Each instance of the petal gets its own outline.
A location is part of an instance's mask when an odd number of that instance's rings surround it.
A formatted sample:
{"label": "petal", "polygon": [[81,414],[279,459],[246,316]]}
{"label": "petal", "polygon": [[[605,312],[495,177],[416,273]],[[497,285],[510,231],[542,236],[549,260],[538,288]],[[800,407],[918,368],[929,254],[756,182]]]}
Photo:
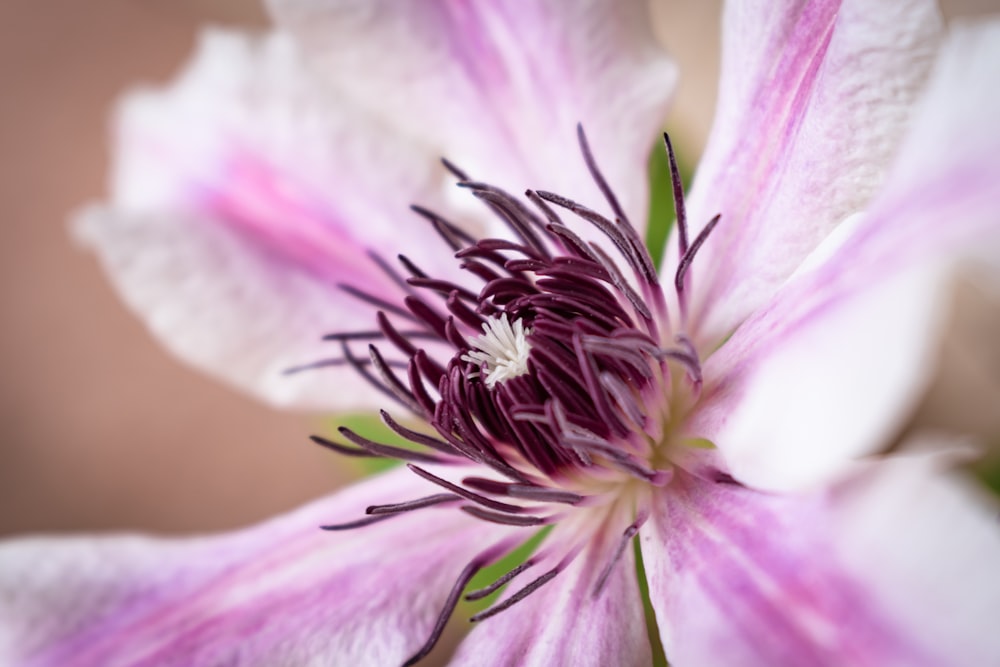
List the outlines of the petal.
{"label": "petal", "polygon": [[[717,117],[688,202],[693,235],[717,213],[723,217],[692,267],[692,326],[702,340],[719,341],[751,311],[764,302],[832,228],[850,214],[862,210],[881,183],[905,129],[912,106],[925,81],[939,40],[940,21],[935,4],[929,0],[895,1],[827,0],[809,3],[791,0],[780,2],[727,3],[724,19],[723,56]],[[666,259],[676,268],[676,246]]]}
{"label": "petal", "polygon": [[434,202],[443,173],[435,158],[392,134],[357,110],[338,101],[305,71],[294,44],[277,34],[261,39],[212,31],[204,36],[193,62],[169,90],[136,92],[124,99],[118,118],[115,164],[110,204],[85,211],[78,224],[78,236],[96,251],[130,305],[178,356],[280,405],[328,409],[372,406],[375,396],[348,373],[326,372],[286,378],[282,370],[339,353],[319,345],[322,334],[354,328],[372,329],[375,315],[337,286],[345,281],[380,295],[396,294],[397,288],[368,256],[372,251],[389,258],[403,251],[419,265],[439,263],[451,253],[407,207],[412,201]]}
{"label": "petal", "polygon": [[864,216],[856,217],[825,242],[769,304],[755,312],[705,364],[706,394],[691,430],[722,448],[736,476],[747,483],[770,488],[788,488],[813,481],[854,457],[884,447],[926,387],[935,367],[942,324],[947,317],[948,285],[941,279],[951,275],[956,264],[1000,256],[1000,161],[1000,136],[993,121],[1000,113],[1000,96],[989,84],[1000,76],[1000,24],[956,30],[942,48],[942,55],[886,187]]}
{"label": "petal", "polygon": [[[564,571],[514,606],[480,622],[459,647],[450,665],[476,667],[508,665],[545,667],[551,665],[598,666],[611,665],[650,665],[652,660],[641,598],[635,575],[635,564],[631,540],[610,573],[598,596],[594,595],[595,586],[620,541],[620,533],[597,535]],[[550,565],[541,563],[521,574],[508,587],[501,599],[506,599],[544,572]],[[558,525],[545,544],[549,545],[562,539]]]}
{"label": "petal", "polygon": [[583,123],[604,173],[635,225],[645,225],[647,155],[665,114],[665,107],[676,77],[675,68],[653,37],[646,3],[635,0],[612,3],[590,0],[583,2],[435,2],[380,0],[372,2],[316,2],[312,0],[273,0],[269,3],[277,21],[300,39],[336,88],[409,136],[424,140],[433,150],[453,160],[474,177],[518,193],[529,187],[554,191],[592,206],[601,202],[581,161],[575,135],[576,123]]}
{"label": "petal", "polygon": [[708,481],[683,472],[660,495],[660,503],[641,539],[652,599],[669,661],[679,667],[710,664],[787,666],[848,665],[892,666],[989,664],[996,656],[1000,643],[990,624],[1000,610],[1000,579],[994,564],[1000,556],[1000,537],[995,520],[996,505],[988,508],[926,458],[902,458],[861,469],[830,490],[806,495],[775,496],[733,484]]}
{"label": "petal", "polygon": [[356,520],[370,504],[410,500],[435,492],[407,471],[397,471],[363,483],[277,519],[237,533],[214,537],[168,540],[134,536],[71,538],[37,538],[9,541],[0,550],[0,659],[4,664],[97,666],[180,665],[186,666],[255,665],[399,664],[424,642],[456,577],[469,559],[510,530],[470,518],[453,507],[421,510],[348,532],[321,532],[318,525]]}
{"label": "petal", "polygon": [[836,472],[854,458],[888,446],[932,378],[946,311],[946,293],[938,266],[918,267],[876,284],[846,286],[854,280],[837,281],[833,274],[845,275],[844,262],[829,267],[787,290],[770,306],[753,315],[705,365],[706,391],[689,426],[690,432],[713,442],[722,452],[733,475],[745,483],[768,489],[805,488]]}

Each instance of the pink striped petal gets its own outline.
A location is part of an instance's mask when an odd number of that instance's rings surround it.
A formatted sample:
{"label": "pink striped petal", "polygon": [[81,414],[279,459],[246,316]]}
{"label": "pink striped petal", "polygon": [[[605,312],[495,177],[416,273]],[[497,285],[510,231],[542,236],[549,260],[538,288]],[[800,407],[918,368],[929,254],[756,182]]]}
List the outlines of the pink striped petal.
{"label": "pink striped petal", "polygon": [[311,0],[273,0],[269,3],[278,21],[303,42],[336,88],[408,135],[426,142],[434,151],[452,159],[472,175],[517,193],[528,187],[551,190],[595,207],[603,204],[583,166],[575,136],[575,125],[582,122],[608,179],[635,225],[644,227],[646,198],[645,164],[676,79],[675,67],[653,38],[646,2],[492,0],[474,3],[456,0],[428,3],[417,0],[377,0],[369,2],[315,2]]}
{"label": "pink striped petal", "polygon": [[804,495],[774,496],[729,483],[709,482],[681,472],[664,492],[641,542],[653,601],[667,656],[673,666],[714,665],[785,667],[835,665],[903,667],[989,664],[1000,652],[1000,639],[991,626],[1000,611],[1000,577],[994,564],[1000,559],[1000,535],[995,520],[996,505],[988,507],[940,470],[940,461],[902,457],[857,472],[828,491]]}
{"label": "pink striped petal", "polygon": [[[566,569],[529,596],[495,616],[482,620],[460,646],[449,666],[483,667],[509,665],[540,667],[563,665],[602,667],[608,665],[650,665],[652,659],[647,634],[642,601],[636,580],[634,559],[631,540],[607,577],[599,595],[594,596],[595,586],[608,566],[621,540],[621,532],[611,531],[596,536]],[[563,555],[558,544],[565,538],[569,544],[581,537],[557,526],[544,545],[556,543],[552,558],[521,573],[506,589],[500,600],[509,598],[556,564]],[[624,530],[631,519],[624,519],[618,529]]]}
{"label": "pink striped petal", "polygon": [[1000,21],[987,26],[956,30],[943,47],[942,55],[886,187],[869,211],[832,236],[768,305],[754,313],[706,363],[706,392],[702,408],[692,422],[692,431],[713,441],[723,450],[735,475],[748,483],[771,488],[786,488],[811,482],[852,458],[884,447],[923,391],[934,370],[943,319],[947,312],[947,277],[956,265],[1000,255],[1000,137],[994,119],[1000,116],[1000,96],[990,82],[1000,78]]}
{"label": "pink striped petal", "polygon": [[[719,340],[774,292],[814,247],[845,217],[864,208],[881,183],[905,129],[913,103],[923,86],[939,41],[940,21],[935,4],[929,0],[894,1],[826,0],[819,2],[786,1],[727,3],[724,19],[722,78],[716,121],[689,199],[689,216],[695,232],[718,213],[723,218],[693,265],[692,324],[705,341]],[[666,259],[676,267],[675,247]]]}
{"label": "pink striped petal", "polygon": [[351,374],[330,371],[283,378],[283,369],[340,353],[336,345],[320,345],[322,334],[354,328],[371,329],[374,317],[337,286],[344,281],[381,295],[395,294],[397,288],[367,255],[374,250],[390,260],[403,251],[420,265],[441,262],[450,251],[408,207],[411,202],[435,203],[444,175],[435,155],[429,155],[342,101],[308,74],[292,42],[276,34],[262,39],[215,31],[204,35],[196,57],[174,85],[163,91],[139,91],[126,98],[119,112],[111,202],[82,215],[77,234],[98,253],[110,275],[131,306],[178,356],[274,403],[312,409],[342,409],[374,406],[374,395]]}
{"label": "pink striped petal", "polygon": [[473,519],[455,508],[422,510],[349,532],[323,532],[318,525],[363,518],[367,505],[407,500],[435,493],[435,488],[404,470],[368,481],[259,526],[224,536],[169,540],[135,536],[72,538],[34,538],[10,541],[0,547],[0,662],[25,666],[123,667],[154,666],[214,667],[218,665],[399,664],[423,644],[455,579],[470,559],[509,530]]}

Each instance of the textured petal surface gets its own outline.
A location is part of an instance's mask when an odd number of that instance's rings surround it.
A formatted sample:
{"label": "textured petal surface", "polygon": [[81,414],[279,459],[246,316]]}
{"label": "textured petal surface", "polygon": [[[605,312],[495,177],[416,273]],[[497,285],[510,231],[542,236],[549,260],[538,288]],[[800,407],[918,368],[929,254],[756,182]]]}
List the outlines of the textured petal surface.
{"label": "textured petal surface", "polygon": [[[939,40],[940,22],[935,4],[928,0],[898,1],[828,0],[817,2],[788,1],[727,3],[724,19],[723,56],[718,109],[713,131],[690,194],[688,212],[695,233],[717,213],[723,217],[693,266],[692,324],[700,340],[718,341],[773,292],[833,228],[847,216],[863,209],[881,182],[905,130],[911,107],[926,79]],[[667,266],[676,266],[676,246],[668,253]]]}
{"label": "textured petal surface", "polygon": [[643,2],[490,0],[486,2],[442,1],[351,0],[336,3],[313,0],[272,0],[270,4],[277,20],[299,38],[337,88],[402,131],[429,144],[434,152],[447,156],[472,175],[518,193],[528,187],[551,190],[595,207],[600,201],[576,148],[575,126],[579,121],[585,127],[601,166],[634,224],[645,225],[645,164],[673,88],[676,71],[651,34],[647,5]]}
{"label": "textured petal surface", "polygon": [[1000,533],[995,521],[996,505],[986,506],[967,489],[946,476],[933,458],[901,458],[862,469],[826,492],[781,496],[765,494],[729,483],[710,482],[682,472],[664,492],[642,541],[652,601],[671,665],[765,665],[772,667],[837,665],[894,666],[987,664],[996,657],[1000,642],[989,626],[1000,610],[1000,580],[994,564],[1000,556]]}
{"label": "textured petal surface", "polygon": [[259,39],[215,31],[204,36],[193,62],[170,89],[138,92],[126,97],[119,111],[111,202],[84,212],[77,226],[78,237],[95,250],[130,305],[177,355],[277,404],[326,409],[370,406],[372,394],[349,374],[330,371],[283,377],[283,369],[339,353],[318,341],[326,332],[373,327],[373,315],[337,286],[345,281],[381,295],[396,289],[367,254],[373,250],[390,259],[404,251],[420,265],[442,262],[450,251],[408,207],[409,202],[433,203],[444,172],[435,160],[340,100],[307,74],[291,41],[276,35]]}
{"label": "textured petal surface", "polygon": [[0,662],[26,666],[71,665],[77,667],[262,665],[399,664],[424,642],[451,586],[466,562],[506,530],[471,518],[454,508],[428,509],[348,532],[324,532],[317,526],[362,518],[367,505],[413,499],[435,492],[408,471],[398,471],[361,484],[273,521],[228,536],[173,540],[133,536],[17,539],[0,546]]}
{"label": "textured petal surface", "polygon": [[[593,595],[595,585],[611,559],[622,533],[616,532],[597,536],[566,570],[516,605],[494,617],[483,620],[463,642],[450,665],[473,667],[510,665],[540,667],[552,665],[598,666],[611,665],[651,665],[651,655],[640,594],[635,576],[635,564],[631,540],[597,596]],[[521,574],[508,587],[501,599],[506,599],[544,572],[548,566],[541,563]],[[561,541],[560,527],[556,527],[545,544]]]}
{"label": "textured petal surface", "polygon": [[755,312],[706,363],[706,394],[692,431],[715,442],[724,451],[735,475],[747,483],[772,488],[794,486],[815,479],[850,458],[883,447],[923,389],[934,369],[941,323],[946,313],[946,284],[943,280],[956,263],[1000,256],[1000,136],[993,121],[1000,113],[1000,94],[988,83],[1000,77],[1000,24],[957,30],[943,47],[942,56],[885,189],[865,215],[853,219],[829,238],[769,304]]}

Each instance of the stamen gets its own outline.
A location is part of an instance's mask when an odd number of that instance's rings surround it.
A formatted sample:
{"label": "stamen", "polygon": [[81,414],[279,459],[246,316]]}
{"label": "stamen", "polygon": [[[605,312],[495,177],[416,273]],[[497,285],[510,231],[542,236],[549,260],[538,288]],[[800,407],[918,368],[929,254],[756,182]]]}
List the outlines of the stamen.
{"label": "stamen", "polygon": [[416,321],[412,314],[404,309],[396,305],[362,290],[352,285],[344,283],[338,283],[338,287],[352,296],[366,303],[375,307],[395,314],[411,321]]}
{"label": "stamen", "polygon": [[[439,457],[420,452],[375,442],[356,433],[345,426],[340,426],[337,431],[343,436],[363,449],[370,452],[376,456],[435,464],[444,464],[448,461]],[[331,445],[337,444],[330,441]]]}
{"label": "stamen", "polygon": [[[379,443],[342,426],[340,433],[357,448],[317,436],[312,440],[338,453],[356,457],[383,456],[408,461],[409,470],[444,491],[405,501],[369,506],[363,519],[323,527],[328,530],[347,530],[436,505],[449,504],[477,519],[507,526],[530,528],[558,522],[580,505],[613,508],[615,485],[633,484],[630,476],[657,487],[671,480],[673,464],[653,466],[655,449],[674,418],[667,402],[675,388],[671,374],[686,371],[698,392],[701,384],[701,361],[693,343],[681,334],[673,347],[663,347],[671,326],[661,284],[648,251],[600,169],[581,125],[576,133],[586,167],[610,209],[608,217],[554,193],[527,190],[523,199],[470,177],[447,159],[441,164],[513,232],[508,239],[478,239],[422,206],[413,206],[454,253],[465,280],[435,275],[401,254],[392,268],[374,252],[371,259],[401,288],[389,296],[346,285],[344,289],[374,310],[377,328],[330,334],[325,339],[340,342],[343,357],[324,359],[302,368],[348,365],[378,389],[425,420],[433,430],[405,426],[381,410],[385,427],[417,446],[416,450]],[[674,279],[683,327],[691,263],[720,219],[715,217],[690,241],[681,179],[670,139],[665,135],[675,202],[681,255]],[[552,580],[587,546],[589,517],[583,517],[558,544],[560,562],[499,603],[471,618],[475,623],[508,609]],[[460,573],[426,643],[405,664],[412,665],[432,651],[471,576],[515,544],[510,539],[478,554]],[[594,528],[608,561],[594,579],[593,596],[600,595],[648,513],[642,513],[617,540],[603,538],[607,516]],[[465,595],[470,601],[491,595],[531,568],[543,571],[555,561],[548,552],[535,554],[485,587]],[[413,463],[455,464],[468,461],[478,464],[483,477],[468,476],[455,484]],[[607,240],[587,241],[595,234],[575,231],[581,223],[595,228]],[[368,358],[359,358],[360,344],[368,343]],[[571,212],[563,223],[559,207]]]}
{"label": "stamen", "polygon": [[532,225],[542,227],[541,221],[517,199],[499,189],[484,183],[472,182],[465,182],[458,185],[471,189],[476,197],[488,203],[505,221],[515,234],[536,252],[546,258],[550,256],[548,250],[533,230]]}
{"label": "stamen", "polygon": [[428,435],[410,429],[400,424],[394,419],[384,410],[380,410],[380,415],[384,424],[400,436],[410,441],[436,450],[448,454],[458,454],[454,447],[443,441]]}
{"label": "stamen", "polygon": [[370,344],[368,349],[372,364],[378,373],[382,381],[382,385],[388,389],[397,400],[417,415],[423,415],[423,408],[406,386],[392,371],[375,345]]}
{"label": "stamen", "polygon": [[500,577],[492,583],[485,587],[469,593],[464,596],[467,601],[473,601],[481,599],[488,596],[512,580],[521,573],[535,564],[536,562],[535,558],[529,558],[522,563]]}
{"label": "stamen", "polygon": [[397,259],[411,275],[411,277],[425,278],[429,276],[422,270],[411,260],[406,256],[402,254],[398,254]]}
{"label": "stamen", "polygon": [[684,290],[684,280],[687,272],[696,254],[717,224],[721,218],[721,214],[717,214],[701,231],[694,241],[684,254],[678,266],[675,278],[675,286],[676,290],[680,295]]}
{"label": "stamen", "polygon": [[315,443],[325,448],[345,456],[364,458],[377,458],[382,455],[363,449],[349,447],[335,441],[316,435],[310,435],[309,438]]}
{"label": "stamen", "polygon": [[319,527],[323,530],[333,532],[350,530],[367,526],[392,518],[397,514],[386,514],[384,515],[370,516],[350,522],[339,524],[323,525]]}
{"label": "stamen", "polygon": [[477,506],[466,505],[461,507],[460,509],[477,518],[499,524],[525,527],[542,525],[549,522],[551,518],[528,515],[513,515],[490,511]]}
{"label": "stamen", "polygon": [[433,212],[425,208],[418,205],[410,205],[411,210],[425,218],[431,223],[438,234],[453,251],[459,251],[463,246],[472,244],[476,241],[462,229]]}
{"label": "stamen", "polygon": [[495,615],[509,608],[518,602],[524,599],[550,581],[572,563],[581,551],[581,547],[577,545],[572,548],[560,561],[556,566],[534,580],[509,598],[490,608],[471,617],[469,621],[478,622]]}
{"label": "stamen", "polygon": [[551,502],[574,505],[582,501],[585,497],[573,492],[530,485],[516,484],[508,486],[508,495],[514,498],[546,502]]}
{"label": "stamen", "polygon": [[462,497],[499,512],[514,514],[518,514],[526,511],[523,507],[493,500],[481,495],[465,489],[412,464],[407,464],[409,469],[420,476]]}
{"label": "stamen", "polygon": [[377,253],[372,251],[368,251],[367,255],[386,275],[404,291],[410,291],[404,278],[384,259]]}
{"label": "stamen", "polygon": [[571,200],[556,194],[544,191],[538,191],[539,196],[548,201],[571,211],[596,227],[615,244],[638,277],[652,284],[658,282],[656,271],[644,248],[637,248],[629,237],[622,233],[621,229],[596,212]]}
{"label": "stamen", "polygon": [[587,167],[593,179],[602,193],[617,218],[624,222],[627,222],[627,218],[616,196],[608,184],[602,173],[599,169],[591,150],[583,128],[582,123],[577,123],[577,133],[578,143],[580,147]]}
{"label": "stamen", "polygon": [[469,178],[466,172],[458,167],[452,162],[446,158],[442,157],[440,160],[443,166],[460,181],[468,181]]}
{"label": "stamen", "polygon": [[300,365],[287,368],[282,371],[282,375],[293,375],[301,372],[344,365],[348,363],[347,359],[338,357],[328,358]]}
{"label": "stamen", "polygon": [[462,592],[479,570],[493,562],[508,549],[504,546],[497,545],[479,555],[466,565],[453,586],[446,600],[428,639],[420,650],[403,663],[403,667],[411,667],[429,654],[440,638],[442,633],[458,602]]}
{"label": "stamen", "polygon": [[686,255],[688,248],[688,232],[686,218],[686,209],[684,201],[683,185],[672,144],[668,134],[664,132],[663,136],[667,152],[671,176],[671,182],[677,220],[676,224],[678,232],[679,255],[681,260]]}
{"label": "stamen", "polygon": [[573,492],[528,484],[514,484],[475,477],[463,478],[463,484],[491,494],[508,496],[515,498],[545,502],[553,502],[573,505],[582,501],[585,497]]}
{"label": "stamen", "polygon": [[405,502],[392,504],[370,506],[366,508],[366,514],[372,515],[395,514],[415,510],[444,503],[455,502],[461,500],[459,496],[452,494],[437,494]]}
{"label": "stamen", "polygon": [[621,559],[623,553],[629,542],[637,533],[639,529],[645,522],[649,514],[644,512],[625,530],[611,558],[604,568],[595,585],[592,594],[595,598],[599,596],[611,573],[616,565]]}

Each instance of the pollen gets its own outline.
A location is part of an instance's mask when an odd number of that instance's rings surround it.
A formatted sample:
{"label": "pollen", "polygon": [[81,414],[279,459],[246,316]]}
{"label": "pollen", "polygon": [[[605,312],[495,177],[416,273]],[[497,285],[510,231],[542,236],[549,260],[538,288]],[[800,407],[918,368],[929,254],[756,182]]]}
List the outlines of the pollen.
{"label": "pollen", "polygon": [[526,330],[522,321],[518,319],[512,323],[507,319],[507,314],[503,313],[498,317],[491,318],[483,324],[483,334],[475,338],[472,342],[476,349],[462,356],[461,360],[476,364],[485,374],[486,386],[491,389],[504,381],[527,373],[529,356],[531,348],[528,338],[531,330]]}

